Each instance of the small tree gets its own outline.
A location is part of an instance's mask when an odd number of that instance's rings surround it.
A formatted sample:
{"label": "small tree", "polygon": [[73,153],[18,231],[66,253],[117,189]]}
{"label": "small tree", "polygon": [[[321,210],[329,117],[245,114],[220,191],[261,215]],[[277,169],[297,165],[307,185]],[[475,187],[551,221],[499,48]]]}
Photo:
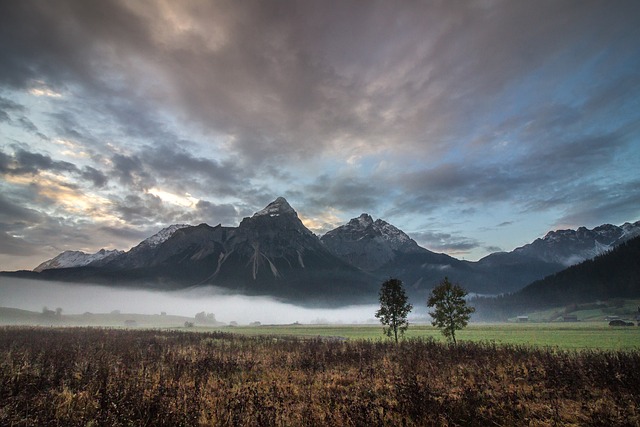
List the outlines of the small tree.
{"label": "small tree", "polygon": [[379,318],[380,322],[389,327],[383,328],[383,332],[390,337],[394,336],[396,344],[398,341],[398,333],[402,336],[408,327],[407,316],[413,307],[408,301],[401,280],[391,278],[383,283],[379,293],[380,309],[375,313],[375,317]]}
{"label": "small tree", "polygon": [[433,319],[432,325],[438,327],[446,338],[452,340],[456,345],[455,331],[466,327],[471,315],[475,310],[475,308],[467,305],[464,298],[468,293],[461,287],[450,283],[447,277],[436,287],[432,290],[427,302],[427,307],[435,307],[434,311],[429,313]]}

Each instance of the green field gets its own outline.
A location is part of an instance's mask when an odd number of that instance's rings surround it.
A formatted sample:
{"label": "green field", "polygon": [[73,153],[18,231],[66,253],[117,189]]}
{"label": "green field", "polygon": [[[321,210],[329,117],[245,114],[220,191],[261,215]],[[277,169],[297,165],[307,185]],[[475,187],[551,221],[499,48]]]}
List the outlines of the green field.
{"label": "green field", "polygon": [[[577,314],[579,321],[573,322],[483,323],[472,323],[465,329],[457,333],[458,341],[482,342],[540,347],[556,347],[560,349],[627,350],[640,350],[640,327],[609,327],[607,322],[600,320],[589,320],[589,316],[600,319],[609,314],[617,314],[628,317],[622,310],[630,310],[625,306],[617,311],[579,307],[571,314]],[[382,333],[382,327],[378,324],[344,325],[273,325],[251,326],[196,326],[192,328],[184,328],[185,321],[194,322],[194,318],[168,315],[148,315],[119,313],[99,314],[64,315],[59,319],[44,319],[40,313],[0,307],[0,324],[11,325],[36,325],[48,327],[75,327],[82,326],[116,328],[124,328],[125,321],[133,320],[137,323],[135,329],[164,329],[209,332],[219,330],[236,334],[257,336],[272,335],[276,336],[321,337],[355,340],[388,340]],[[429,325],[421,324],[411,324],[407,333],[406,338],[432,338],[437,341],[445,341],[438,329]],[[559,310],[530,314],[531,319],[544,316],[555,315]]]}
{"label": "green field", "polygon": [[[640,327],[610,327],[604,322],[578,322],[574,323],[537,323],[519,324],[513,323],[485,324],[471,324],[457,334],[458,340],[477,342],[493,342],[501,344],[523,345],[541,347],[556,347],[563,349],[636,350],[640,350]],[[225,327],[221,331],[250,335],[280,335],[310,337],[333,337],[337,339],[359,339],[386,340],[380,325],[340,325],[324,326],[302,325],[285,325],[287,326]],[[407,338],[432,338],[439,341],[445,340],[437,328],[426,325],[411,325],[406,335]]]}

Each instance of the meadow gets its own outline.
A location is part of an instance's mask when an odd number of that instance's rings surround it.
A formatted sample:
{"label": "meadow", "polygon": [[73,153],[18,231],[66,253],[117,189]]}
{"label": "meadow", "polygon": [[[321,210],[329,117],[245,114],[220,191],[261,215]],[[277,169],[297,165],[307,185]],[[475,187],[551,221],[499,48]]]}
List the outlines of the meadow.
{"label": "meadow", "polygon": [[[198,331],[20,327],[0,327],[0,425],[31,426],[113,426],[136,425],[183,426],[267,426],[312,425],[326,426],[439,425],[640,425],[640,352],[636,350],[617,351],[575,350],[465,341],[453,346],[428,337],[409,338],[396,345],[388,340],[343,339],[334,334],[318,338],[321,328],[288,327],[306,334],[257,335],[248,328],[228,328],[247,334]],[[267,333],[270,327],[255,328]],[[335,333],[335,327],[325,333]]]}
{"label": "meadow", "polygon": [[[539,347],[553,347],[569,350],[591,349],[598,350],[640,350],[640,327],[611,327],[605,322],[587,322],[519,323],[473,323],[456,334],[458,339],[469,342],[520,345]],[[244,326],[223,328],[223,330],[239,334],[256,336],[269,335],[307,337],[325,337],[343,339],[387,340],[380,325],[267,325],[263,326]],[[410,325],[405,338],[430,339],[444,343],[444,339],[439,330],[429,325]]]}

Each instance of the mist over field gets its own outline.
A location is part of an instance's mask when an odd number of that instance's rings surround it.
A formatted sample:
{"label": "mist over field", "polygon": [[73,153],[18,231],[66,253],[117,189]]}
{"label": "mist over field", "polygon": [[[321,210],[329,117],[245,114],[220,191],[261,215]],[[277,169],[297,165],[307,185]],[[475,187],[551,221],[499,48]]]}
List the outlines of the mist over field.
{"label": "mist over field", "polygon": [[264,324],[284,324],[296,322],[307,323],[363,323],[374,319],[374,313],[378,307],[374,305],[347,306],[339,308],[308,308],[282,302],[272,298],[228,294],[212,287],[208,287],[189,290],[167,292],[138,289],[123,289],[85,284],[70,284],[1,277],[0,282],[0,307],[8,307],[40,312],[44,306],[53,309],[59,307],[63,309],[63,314],[106,313],[117,310],[123,313],[156,314],[163,312],[172,315],[179,315],[192,317],[199,312],[214,313],[218,321],[227,323],[235,321],[242,325],[258,321]]}

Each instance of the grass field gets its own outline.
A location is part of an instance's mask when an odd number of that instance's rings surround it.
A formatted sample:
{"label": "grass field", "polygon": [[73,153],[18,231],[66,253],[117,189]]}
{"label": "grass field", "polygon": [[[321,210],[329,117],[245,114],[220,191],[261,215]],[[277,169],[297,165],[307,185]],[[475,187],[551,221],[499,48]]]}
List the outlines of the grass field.
{"label": "grass field", "polygon": [[[488,324],[471,324],[456,335],[458,339],[464,341],[535,346],[536,347],[557,347],[561,349],[640,350],[640,327],[610,327],[604,322],[577,322],[575,323],[534,323],[522,324],[510,323]],[[254,326],[224,327],[220,330],[247,335],[280,335],[304,337],[330,337],[350,339],[388,340],[382,333],[382,328],[378,325],[339,325],[323,326],[304,325],[268,326]],[[407,338],[432,338],[438,341],[444,341],[443,335],[436,328],[426,325],[411,325],[406,335]]]}
{"label": "grass field", "polygon": [[[0,425],[29,426],[272,426],[308,425],[319,426],[414,426],[437,425],[460,426],[555,426],[640,425],[640,351],[573,351],[462,341],[456,346],[425,339],[407,339],[397,345],[387,340],[348,340],[258,336],[211,332],[194,333],[175,330],[79,328],[75,327],[0,327]],[[374,332],[378,328],[349,327],[340,328],[298,327],[297,332]],[[291,332],[292,328],[264,328],[260,331]],[[249,328],[236,328],[238,332],[253,333]]]}

